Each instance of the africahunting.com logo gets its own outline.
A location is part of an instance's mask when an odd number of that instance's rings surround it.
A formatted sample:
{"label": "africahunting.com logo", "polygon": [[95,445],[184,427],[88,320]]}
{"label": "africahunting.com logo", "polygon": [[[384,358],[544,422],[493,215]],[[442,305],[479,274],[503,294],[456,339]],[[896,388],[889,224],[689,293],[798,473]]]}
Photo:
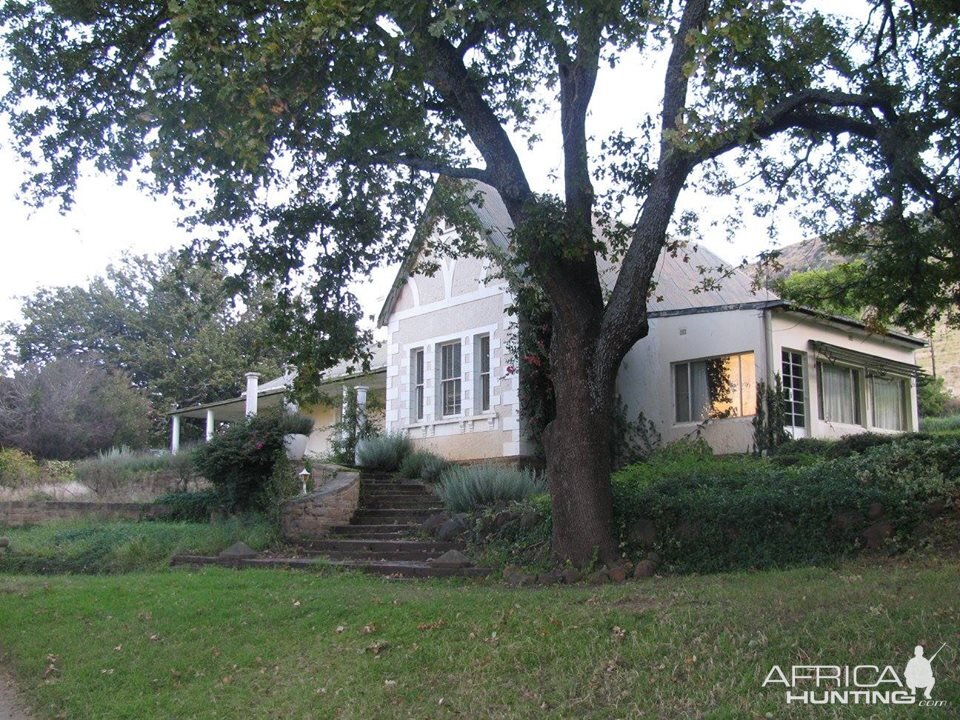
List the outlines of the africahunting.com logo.
{"label": "africahunting.com logo", "polygon": [[786,704],[829,705],[833,704],[892,705],[913,705],[925,707],[944,707],[947,701],[933,699],[932,692],[936,683],[933,661],[945,646],[945,642],[930,658],[925,656],[923,647],[918,645],[901,674],[893,666],[861,665],[795,665],[785,669],[777,665],[773,666],[762,683],[763,688],[784,689]]}

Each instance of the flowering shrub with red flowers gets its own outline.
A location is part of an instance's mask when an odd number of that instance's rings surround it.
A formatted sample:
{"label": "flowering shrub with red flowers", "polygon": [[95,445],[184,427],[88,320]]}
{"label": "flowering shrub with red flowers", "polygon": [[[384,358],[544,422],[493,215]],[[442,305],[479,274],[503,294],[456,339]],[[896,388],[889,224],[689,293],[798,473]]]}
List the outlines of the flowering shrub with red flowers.
{"label": "flowering shrub with red flowers", "polygon": [[295,472],[286,457],[284,446],[284,435],[292,433],[309,433],[312,419],[280,412],[264,412],[232,425],[195,450],[193,458],[197,471],[213,485],[224,509],[229,512],[274,512],[279,501],[296,494],[297,486]]}

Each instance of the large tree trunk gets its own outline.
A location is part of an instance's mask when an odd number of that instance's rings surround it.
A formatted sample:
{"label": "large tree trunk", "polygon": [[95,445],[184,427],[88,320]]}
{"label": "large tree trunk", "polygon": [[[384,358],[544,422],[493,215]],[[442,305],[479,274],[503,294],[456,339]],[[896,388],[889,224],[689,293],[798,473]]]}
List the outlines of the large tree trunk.
{"label": "large tree trunk", "polygon": [[613,531],[610,448],[614,397],[614,384],[608,373],[598,373],[594,365],[596,336],[588,311],[584,310],[578,322],[555,327],[551,347],[551,371],[556,400],[556,416],[543,433],[553,514],[553,550],[558,559],[571,562],[578,567],[587,567],[594,559],[607,564],[617,558],[617,545]]}

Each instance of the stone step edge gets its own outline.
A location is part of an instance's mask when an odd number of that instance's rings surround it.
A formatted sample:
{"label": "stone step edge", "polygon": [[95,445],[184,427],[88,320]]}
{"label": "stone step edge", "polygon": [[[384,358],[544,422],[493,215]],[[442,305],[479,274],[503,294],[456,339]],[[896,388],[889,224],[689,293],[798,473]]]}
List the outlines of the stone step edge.
{"label": "stone step edge", "polygon": [[483,577],[493,572],[491,568],[473,566],[464,568],[455,568],[435,567],[425,562],[410,561],[340,560],[325,561],[319,557],[303,558],[223,558],[216,556],[176,555],[171,559],[170,566],[211,565],[238,569],[247,568],[263,568],[278,567],[294,569],[309,569],[315,567],[332,567],[349,570],[356,570],[396,577],[444,577],[448,576],[471,577]]}

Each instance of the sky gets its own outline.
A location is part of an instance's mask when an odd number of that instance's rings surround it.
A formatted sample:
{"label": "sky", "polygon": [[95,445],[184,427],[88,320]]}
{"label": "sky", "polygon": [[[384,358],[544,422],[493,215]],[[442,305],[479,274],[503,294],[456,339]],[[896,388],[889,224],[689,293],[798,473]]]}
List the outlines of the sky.
{"label": "sky", "polygon": [[[188,243],[191,237],[178,224],[178,211],[170,198],[151,198],[131,181],[120,187],[109,177],[90,172],[81,178],[73,209],[62,215],[55,205],[32,210],[15,197],[27,169],[12,148],[5,119],[0,117],[0,323],[19,318],[17,297],[32,294],[38,287],[83,284],[127,251],[135,253],[156,253]],[[661,95],[662,59],[645,64],[637,57],[626,57],[614,71],[604,67],[598,81],[587,129],[599,139],[618,127],[632,127]],[[543,115],[537,128],[545,141],[532,151],[517,143],[535,191],[558,191],[555,176],[559,176],[559,110]],[[726,261],[736,264],[770,247],[763,223],[749,221],[730,243],[722,231],[706,237],[703,244]],[[395,272],[395,267],[387,267],[355,289],[367,315],[377,313]],[[716,200],[687,195],[681,200],[717,219],[728,209]],[[781,236],[781,245],[803,239],[796,224],[786,220]]]}

